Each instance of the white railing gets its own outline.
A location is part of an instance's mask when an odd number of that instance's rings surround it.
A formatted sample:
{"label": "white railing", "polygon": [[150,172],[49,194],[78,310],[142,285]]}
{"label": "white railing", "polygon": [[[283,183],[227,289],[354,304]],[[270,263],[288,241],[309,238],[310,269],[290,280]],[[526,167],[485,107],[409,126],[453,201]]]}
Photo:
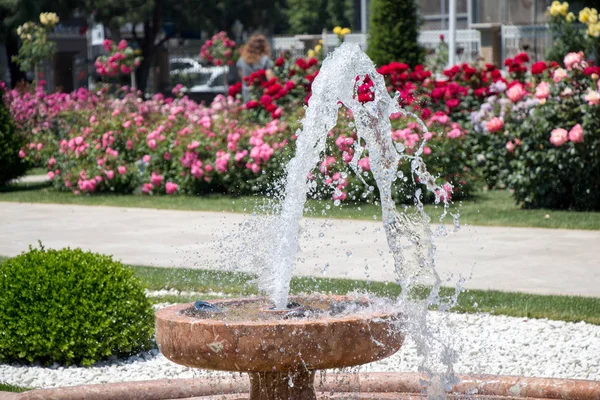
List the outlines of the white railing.
{"label": "white railing", "polygon": [[[457,63],[471,63],[477,60],[481,53],[481,32],[475,29],[467,29],[465,30],[456,30],[456,45],[457,53],[456,57]],[[435,49],[440,45],[442,35],[444,36],[444,40],[448,40],[448,30],[425,30],[420,32],[418,40],[422,46],[431,49]]]}
{"label": "white railing", "polygon": [[291,52],[294,57],[300,57],[304,55],[305,51],[305,44],[300,40],[294,36],[284,36],[280,37],[273,37],[273,49],[276,55],[283,51],[287,51]]}
{"label": "white railing", "polygon": [[526,52],[533,61],[544,59],[545,50],[552,44],[552,39],[548,25],[525,25],[521,26],[513,25],[504,25],[501,27],[502,41],[502,60],[513,57],[520,52]]}

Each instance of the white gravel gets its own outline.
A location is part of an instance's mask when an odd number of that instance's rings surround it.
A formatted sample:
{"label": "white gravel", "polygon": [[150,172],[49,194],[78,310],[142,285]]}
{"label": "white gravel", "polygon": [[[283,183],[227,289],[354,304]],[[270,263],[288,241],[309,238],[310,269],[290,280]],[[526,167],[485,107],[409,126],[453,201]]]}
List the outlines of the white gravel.
{"label": "white gravel", "polygon": [[[590,324],[496,316],[481,314],[449,314],[447,318],[453,332],[454,344],[461,354],[454,368],[457,373],[475,373],[600,380],[600,326]],[[50,368],[9,365],[0,365],[0,381],[29,387],[46,388],[76,385],[170,378],[186,378],[222,375],[221,373],[192,369],[174,364],[155,350],[128,359],[103,362],[89,368],[77,367],[66,368],[55,366]],[[362,367],[361,371],[373,371],[416,372],[420,361],[413,341],[409,337],[400,351],[392,357]],[[441,319],[439,313],[431,312],[434,324]]]}

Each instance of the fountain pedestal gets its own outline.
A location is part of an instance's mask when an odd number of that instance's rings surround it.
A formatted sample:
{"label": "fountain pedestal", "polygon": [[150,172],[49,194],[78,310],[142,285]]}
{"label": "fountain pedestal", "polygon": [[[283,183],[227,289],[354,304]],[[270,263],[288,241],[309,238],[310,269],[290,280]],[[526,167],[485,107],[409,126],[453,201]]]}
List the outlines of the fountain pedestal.
{"label": "fountain pedestal", "polygon": [[[161,352],[173,362],[191,367],[225,371],[249,372],[251,386],[250,400],[304,400],[316,399],[313,381],[316,370],[354,366],[378,360],[392,355],[401,347],[404,338],[398,329],[398,314],[379,312],[316,316],[305,318],[275,319],[271,318],[263,319],[243,315],[228,319],[226,311],[221,315],[194,316],[189,314],[192,304],[179,304],[156,311],[156,339]],[[217,300],[209,302],[222,310],[243,313],[256,302],[256,311],[263,307],[266,299],[235,299],[231,300]],[[333,304],[346,304],[357,300],[339,296],[319,297]],[[313,301],[314,297],[294,298],[298,302]]]}

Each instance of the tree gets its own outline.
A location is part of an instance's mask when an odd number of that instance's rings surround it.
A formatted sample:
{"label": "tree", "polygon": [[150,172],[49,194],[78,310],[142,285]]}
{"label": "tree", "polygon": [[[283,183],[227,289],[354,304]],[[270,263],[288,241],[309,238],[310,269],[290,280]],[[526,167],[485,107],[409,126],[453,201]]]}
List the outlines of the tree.
{"label": "tree", "polygon": [[371,19],[367,53],[377,65],[383,65],[393,61],[403,62],[412,66],[422,63],[424,59],[424,50],[418,43],[418,33],[420,21],[415,0],[371,0]]}
{"label": "tree", "polygon": [[77,0],[0,0],[0,17],[2,21],[0,25],[0,41],[5,43],[8,57],[11,82],[13,86],[17,83],[25,78],[24,72],[20,69],[18,64],[11,59],[19,53],[20,41],[16,31],[17,27],[28,21],[38,21],[40,13],[49,11],[57,13],[61,18],[75,8],[78,2]]}

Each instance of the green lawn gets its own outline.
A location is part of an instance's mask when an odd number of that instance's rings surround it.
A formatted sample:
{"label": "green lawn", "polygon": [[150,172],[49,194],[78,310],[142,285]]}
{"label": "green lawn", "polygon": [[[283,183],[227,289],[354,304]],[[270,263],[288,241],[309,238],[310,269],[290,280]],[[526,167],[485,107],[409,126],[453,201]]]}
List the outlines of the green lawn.
{"label": "green lawn", "polygon": [[29,390],[33,390],[31,388],[21,387],[19,386],[2,383],[0,381],[0,391],[9,392],[19,393],[24,392]]}
{"label": "green lawn", "polygon": [[[535,295],[522,293],[478,290],[470,290],[459,294],[457,306],[452,311],[472,313],[483,312],[498,315],[533,318],[544,318],[574,322],[583,321],[600,326],[600,298],[569,296]],[[252,281],[252,276],[240,273],[190,269],[171,269],[151,267],[133,266],[136,275],[141,281],[144,287],[151,290],[174,289],[181,291],[194,291],[203,293],[214,292],[222,292],[226,297],[255,295],[259,293]],[[390,283],[358,281],[346,279],[295,277],[291,283],[291,293],[310,293],[344,294],[354,291],[365,291],[381,297],[394,297],[399,295],[400,291],[397,285]],[[174,302],[188,302],[199,300],[197,296],[169,296],[151,298],[153,303]],[[454,292],[453,288],[443,288],[442,296],[451,296]],[[202,295],[202,299],[214,298],[214,295]]]}
{"label": "green lawn", "polygon": [[[0,202],[48,203],[105,206],[134,207],[179,210],[238,212],[253,212],[256,207],[265,203],[265,199],[261,197],[241,197],[235,198],[223,195],[191,196],[150,196],[101,194],[76,196],[70,193],[53,191],[46,183],[22,183],[0,189]],[[509,192],[505,191],[479,192],[470,200],[453,204],[450,211],[460,213],[460,222],[464,224],[479,225],[596,230],[600,229],[600,212],[582,212],[520,209],[515,205]],[[371,204],[346,204],[336,208],[331,201],[312,201],[308,202],[305,215],[314,217],[329,216],[335,218],[378,219],[380,215],[380,208]],[[429,205],[425,208],[432,218],[436,219],[441,213],[441,207]],[[448,217],[445,223],[452,223],[452,218]]]}

